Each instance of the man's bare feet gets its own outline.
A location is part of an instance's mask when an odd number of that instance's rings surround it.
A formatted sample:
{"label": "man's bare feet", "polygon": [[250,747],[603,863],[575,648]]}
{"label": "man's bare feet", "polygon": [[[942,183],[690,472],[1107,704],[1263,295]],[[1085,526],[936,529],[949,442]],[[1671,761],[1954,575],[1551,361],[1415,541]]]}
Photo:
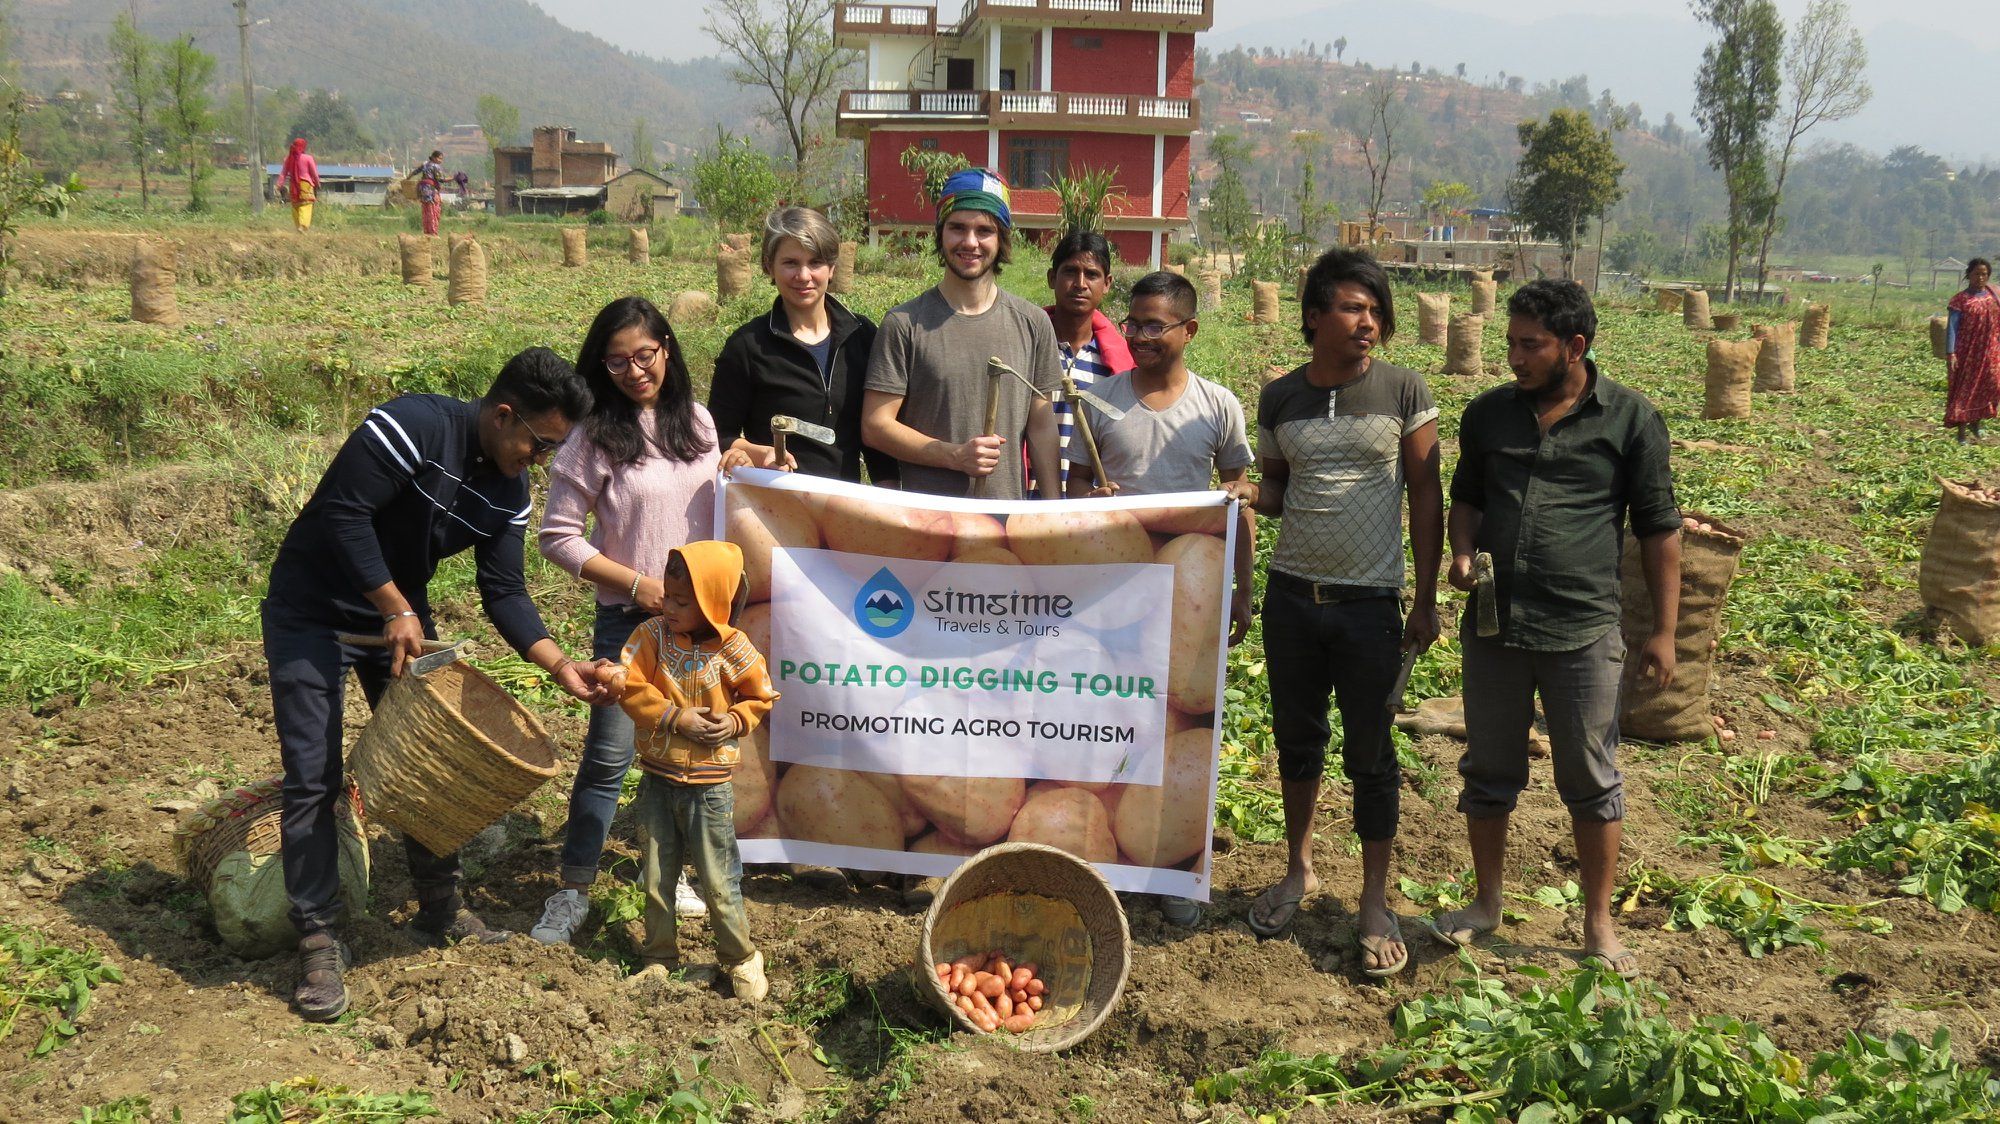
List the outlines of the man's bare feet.
{"label": "man's bare feet", "polygon": [[1246,918],[1249,927],[1261,937],[1274,937],[1282,933],[1291,923],[1304,900],[1317,892],[1319,885],[1318,879],[1310,870],[1302,874],[1291,872],[1267,890],[1253,904]]}
{"label": "man's bare feet", "polygon": [[1460,909],[1440,913],[1429,919],[1428,925],[1433,934],[1446,944],[1455,947],[1470,947],[1478,938],[1496,930],[1500,922],[1500,910],[1496,907],[1486,907],[1476,903]]}

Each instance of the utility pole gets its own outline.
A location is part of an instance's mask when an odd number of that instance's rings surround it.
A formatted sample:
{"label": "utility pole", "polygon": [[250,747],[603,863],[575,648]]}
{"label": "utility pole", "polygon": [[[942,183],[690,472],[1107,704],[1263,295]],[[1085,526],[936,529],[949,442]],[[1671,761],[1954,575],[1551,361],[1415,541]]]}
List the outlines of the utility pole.
{"label": "utility pole", "polygon": [[239,19],[239,53],[245,109],[246,146],[250,163],[251,210],[253,215],[261,215],[264,206],[261,146],[256,123],[254,92],[250,66],[249,30],[250,26],[248,0],[233,0]]}

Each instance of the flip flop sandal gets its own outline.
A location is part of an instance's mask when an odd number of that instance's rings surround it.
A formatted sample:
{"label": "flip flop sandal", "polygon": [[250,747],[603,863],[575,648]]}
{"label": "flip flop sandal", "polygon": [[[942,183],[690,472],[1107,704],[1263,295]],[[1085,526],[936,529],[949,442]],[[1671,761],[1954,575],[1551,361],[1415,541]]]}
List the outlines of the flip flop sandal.
{"label": "flip flop sandal", "polygon": [[[1389,932],[1379,936],[1357,935],[1357,946],[1363,954],[1375,956],[1378,967],[1361,966],[1363,974],[1372,978],[1384,978],[1396,975],[1404,971],[1410,961],[1408,946],[1404,942],[1399,920],[1392,912],[1390,916],[1391,923]],[[1390,964],[1383,965],[1379,962],[1383,959],[1383,949],[1390,944],[1404,944],[1404,952],[1401,958]]]}
{"label": "flip flop sandal", "polygon": [[[1445,917],[1462,917],[1462,911],[1447,911],[1446,913],[1428,916],[1424,920],[1425,926],[1433,936],[1450,948],[1470,948],[1478,938],[1493,933],[1498,926],[1481,927],[1467,923],[1443,924]],[[1471,932],[1471,937],[1462,940],[1453,935],[1461,930]]]}
{"label": "flip flop sandal", "polygon": [[[1308,894],[1303,893],[1276,898],[1272,896],[1276,888],[1275,884],[1256,900],[1246,915],[1246,923],[1258,937],[1268,939],[1278,937],[1290,927]],[[1265,921],[1259,921],[1259,909],[1269,899],[1273,906],[1264,913]],[[1271,921],[1272,913],[1283,912],[1282,920]]]}
{"label": "flip flop sandal", "polygon": [[1612,956],[1596,953],[1586,955],[1581,962],[1584,966],[1615,974],[1626,980],[1637,979],[1640,973],[1637,955],[1628,949],[1620,953]]}

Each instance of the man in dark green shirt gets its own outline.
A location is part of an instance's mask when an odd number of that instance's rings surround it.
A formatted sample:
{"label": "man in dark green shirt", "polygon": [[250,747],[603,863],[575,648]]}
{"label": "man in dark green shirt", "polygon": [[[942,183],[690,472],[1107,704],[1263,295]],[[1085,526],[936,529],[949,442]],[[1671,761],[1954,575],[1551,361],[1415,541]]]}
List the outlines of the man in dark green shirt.
{"label": "man in dark green shirt", "polygon": [[[1628,977],[1636,971],[1636,957],[1619,941],[1610,909],[1624,814],[1622,779],[1616,763],[1618,701],[1626,659],[1620,621],[1619,571],[1626,521],[1637,539],[1657,625],[1638,653],[1638,673],[1666,686],[1674,675],[1681,519],[1672,494],[1667,428],[1645,397],[1600,375],[1589,355],[1597,320],[1587,292],[1571,281],[1538,280],[1521,287],[1509,301],[1508,347],[1515,383],[1487,391],[1468,405],[1462,418],[1448,521],[1452,585],[1475,594],[1462,629],[1468,746],[1459,766],[1464,785],[1458,808],[1466,814],[1479,891],[1472,906],[1434,917],[1432,930],[1449,944],[1464,945],[1500,924],[1508,819],[1528,778],[1528,735],[1538,691],[1548,720],[1556,786],[1571,814],[1585,901],[1584,953]],[[1475,556],[1492,557],[1494,606],[1480,606]],[[1481,636],[1480,617],[1498,620],[1498,634]]]}

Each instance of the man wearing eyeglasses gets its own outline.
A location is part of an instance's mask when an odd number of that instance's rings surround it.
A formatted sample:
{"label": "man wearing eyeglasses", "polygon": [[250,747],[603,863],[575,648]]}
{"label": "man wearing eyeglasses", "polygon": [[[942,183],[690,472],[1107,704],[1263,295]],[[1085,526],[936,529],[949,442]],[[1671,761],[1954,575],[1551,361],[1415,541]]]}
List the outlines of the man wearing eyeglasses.
{"label": "man wearing eyeglasses", "polygon": [[[596,704],[605,694],[550,636],[526,591],[523,568],[524,533],[532,504],[525,469],[548,458],[589,408],[589,392],[569,362],[545,348],[531,348],[508,361],[484,399],[468,402],[437,395],[407,395],[374,408],[337,453],[278,549],[262,610],[263,635],[284,772],[282,825],[284,873],[293,921],[301,933],[301,978],[293,1000],[308,1021],[329,1021],[345,1011],[348,955],[335,930],[342,918],[335,809],[345,790],[341,754],[343,677],[353,667],[370,707],[435,632],[427,586],[442,559],[470,548],[477,562],[477,583],[486,613],[510,647],[548,672],[569,695]],[[436,855],[406,837],[405,848],[420,907],[410,929],[425,944],[506,939],[462,906],[458,855]],[[338,641],[338,633],[380,633],[385,649],[360,649]]]}

